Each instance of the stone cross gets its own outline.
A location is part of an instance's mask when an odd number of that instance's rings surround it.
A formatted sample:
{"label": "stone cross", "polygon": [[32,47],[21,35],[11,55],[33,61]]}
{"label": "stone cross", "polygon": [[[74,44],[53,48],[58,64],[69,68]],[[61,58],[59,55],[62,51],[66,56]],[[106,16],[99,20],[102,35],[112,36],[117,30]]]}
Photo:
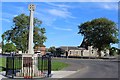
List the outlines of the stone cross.
{"label": "stone cross", "polygon": [[29,39],[28,50],[28,54],[34,54],[33,45],[33,29],[34,29],[33,25],[34,19],[33,14],[35,9],[35,5],[34,4],[30,4],[28,7],[28,8],[30,11],[30,21],[29,34]]}

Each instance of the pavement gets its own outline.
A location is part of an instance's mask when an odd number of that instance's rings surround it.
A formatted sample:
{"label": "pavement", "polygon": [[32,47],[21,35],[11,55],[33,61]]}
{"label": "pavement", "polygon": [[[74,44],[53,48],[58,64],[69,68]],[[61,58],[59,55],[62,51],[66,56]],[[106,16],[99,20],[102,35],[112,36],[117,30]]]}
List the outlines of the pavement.
{"label": "pavement", "polygon": [[51,72],[52,74],[51,78],[64,78],[65,77],[73,74],[77,72],[75,71],[53,71]]}
{"label": "pavement", "polygon": [[5,71],[1,71],[3,72],[0,72],[0,80],[3,78],[7,78],[3,75],[5,75]]}
{"label": "pavement", "polygon": [[2,78],[7,78],[5,77],[4,76],[0,74],[0,80],[2,80]]}
{"label": "pavement", "polygon": [[[73,74],[77,72],[75,71],[52,71],[51,74],[52,72],[52,76],[49,78],[64,78],[65,77]],[[0,72],[0,80],[3,78],[8,78],[4,76],[4,72]]]}
{"label": "pavement", "polygon": [[[52,76],[49,78],[64,78],[65,77],[73,74],[77,72],[75,71],[52,71],[51,74],[52,72]],[[0,72],[0,80],[4,78],[8,78],[4,76],[4,72]]]}

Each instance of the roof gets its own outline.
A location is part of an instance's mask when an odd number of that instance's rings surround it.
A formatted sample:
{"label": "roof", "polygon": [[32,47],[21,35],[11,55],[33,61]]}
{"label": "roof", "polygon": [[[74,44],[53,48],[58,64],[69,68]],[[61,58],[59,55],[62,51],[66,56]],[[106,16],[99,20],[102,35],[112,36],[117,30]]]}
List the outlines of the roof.
{"label": "roof", "polygon": [[75,46],[60,46],[62,47],[58,47],[64,50],[84,50],[86,49],[81,47],[79,48]]}

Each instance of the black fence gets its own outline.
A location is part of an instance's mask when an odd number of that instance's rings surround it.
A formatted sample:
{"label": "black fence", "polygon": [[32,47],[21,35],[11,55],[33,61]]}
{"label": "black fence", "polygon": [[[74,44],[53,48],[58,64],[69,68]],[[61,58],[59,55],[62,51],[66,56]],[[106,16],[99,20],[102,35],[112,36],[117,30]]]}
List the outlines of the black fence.
{"label": "black fence", "polygon": [[35,57],[34,58],[30,57],[22,57],[22,55],[11,55],[13,56],[6,57],[6,69],[5,67],[6,75],[4,75],[10,78],[40,78],[49,77],[51,74],[51,56],[47,55]]}

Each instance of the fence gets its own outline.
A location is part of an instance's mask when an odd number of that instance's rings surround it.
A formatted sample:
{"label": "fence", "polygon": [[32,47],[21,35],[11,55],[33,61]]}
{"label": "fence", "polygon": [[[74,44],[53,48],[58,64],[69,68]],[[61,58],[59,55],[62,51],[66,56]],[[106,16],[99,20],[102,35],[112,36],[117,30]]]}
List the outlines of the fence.
{"label": "fence", "polygon": [[33,57],[23,57],[20,55],[11,55],[13,56],[6,57],[6,76],[10,78],[38,78],[49,77],[51,73],[51,57],[49,55],[45,55],[41,57],[40,56],[32,58]]}

